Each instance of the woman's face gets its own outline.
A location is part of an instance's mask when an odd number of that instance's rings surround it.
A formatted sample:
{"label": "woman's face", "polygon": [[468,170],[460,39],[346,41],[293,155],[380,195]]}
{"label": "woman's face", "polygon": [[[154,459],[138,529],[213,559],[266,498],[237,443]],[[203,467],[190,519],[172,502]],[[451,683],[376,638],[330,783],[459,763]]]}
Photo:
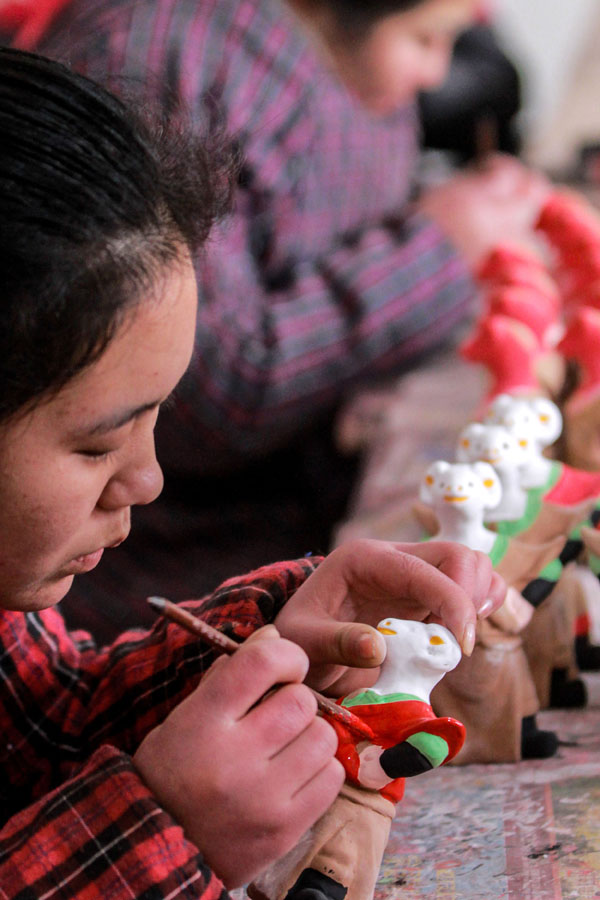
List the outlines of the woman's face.
{"label": "woman's face", "polygon": [[51,398],[19,420],[0,428],[0,606],[8,609],[37,610],[56,604],[70,589],[74,575],[93,569],[105,550],[125,540],[130,529],[130,506],[152,502],[162,489],[162,473],[156,459],[153,433],[159,407],[187,369],[193,347],[197,298],[193,267],[187,256],[183,262],[165,272],[148,297],[127,318],[101,357]]}
{"label": "woman's face", "polygon": [[331,47],[335,67],[348,88],[366,108],[378,115],[386,115],[413,99],[421,91],[431,90],[439,86],[446,78],[455,39],[474,19],[479,0],[427,0],[413,8],[384,17],[374,26],[362,44],[354,47],[338,43]]}

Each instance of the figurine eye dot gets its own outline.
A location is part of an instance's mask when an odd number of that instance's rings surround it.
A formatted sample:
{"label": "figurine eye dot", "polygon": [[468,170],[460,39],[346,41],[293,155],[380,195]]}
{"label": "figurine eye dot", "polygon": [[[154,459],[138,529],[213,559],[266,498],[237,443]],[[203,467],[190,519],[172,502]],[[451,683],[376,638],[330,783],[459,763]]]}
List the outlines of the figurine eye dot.
{"label": "figurine eye dot", "polygon": [[443,639],[443,638],[438,635],[433,635],[430,639],[429,643],[432,645],[442,645],[445,643]]}

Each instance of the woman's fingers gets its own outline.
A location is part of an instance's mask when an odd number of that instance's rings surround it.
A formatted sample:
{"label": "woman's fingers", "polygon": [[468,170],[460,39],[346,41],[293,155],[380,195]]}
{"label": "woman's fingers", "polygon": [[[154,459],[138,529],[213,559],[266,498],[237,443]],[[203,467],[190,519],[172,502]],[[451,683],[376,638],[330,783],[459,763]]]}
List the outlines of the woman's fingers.
{"label": "woman's fingers", "polygon": [[309,662],[305,652],[296,644],[279,637],[275,626],[267,626],[262,634],[258,632],[240,646],[232,656],[222,661],[208,672],[196,690],[202,695],[202,703],[218,717],[225,715],[232,720],[240,719],[276,685],[303,681],[308,670]]}

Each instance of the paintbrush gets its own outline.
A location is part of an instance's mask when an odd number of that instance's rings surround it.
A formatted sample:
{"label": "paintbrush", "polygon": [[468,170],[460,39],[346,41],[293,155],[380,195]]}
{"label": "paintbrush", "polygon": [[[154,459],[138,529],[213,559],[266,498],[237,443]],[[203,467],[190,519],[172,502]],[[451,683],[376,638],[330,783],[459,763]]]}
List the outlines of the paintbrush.
{"label": "paintbrush", "polygon": [[[217,629],[211,626],[195,616],[191,612],[164,598],[152,596],[147,598],[147,602],[160,614],[167,619],[179,625],[189,632],[198,636],[219,652],[231,655],[239,649],[240,645]],[[327,717],[332,718],[352,731],[358,736],[369,741],[373,740],[374,734],[368,725],[348,710],[313,689],[309,688],[315,697],[319,711]]]}

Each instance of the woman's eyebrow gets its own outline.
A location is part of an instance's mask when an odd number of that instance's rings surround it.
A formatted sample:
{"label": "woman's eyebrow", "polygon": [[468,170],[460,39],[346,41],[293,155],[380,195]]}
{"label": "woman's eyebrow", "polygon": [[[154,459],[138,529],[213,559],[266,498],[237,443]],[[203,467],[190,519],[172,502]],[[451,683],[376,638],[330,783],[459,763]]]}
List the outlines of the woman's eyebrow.
{"label": "woman's eyebrow", "polygon": [[160,401],[154,401],[115,414],[87,425],[80,426],[77,432],[90,437],[99,436],[122,427],[146,412],[154,410],[160,405]]}

